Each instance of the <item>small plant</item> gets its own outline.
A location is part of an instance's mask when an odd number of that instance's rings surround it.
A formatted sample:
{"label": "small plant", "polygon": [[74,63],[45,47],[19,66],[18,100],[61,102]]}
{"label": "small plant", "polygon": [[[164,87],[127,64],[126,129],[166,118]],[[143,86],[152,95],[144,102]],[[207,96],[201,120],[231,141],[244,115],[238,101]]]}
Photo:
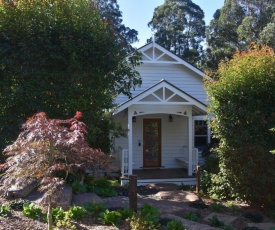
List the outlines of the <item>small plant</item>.
{"label": "small plant", "polygon": [[11,213],[9,209],[8,205],[0,205],[0,216],[6,217],[11,215]]}
{"label": "small plant", "polygon": [[57,207],[52,209],[52,214],[53,222],[56,223],[59,221],[64,220],[66,215],[65,211],[60,207]]}
{"label": "small plant", "polygon": [[237,205],[236,205],[234,201],[227,201],[225,206],[233,211],[238,211],[239,209]]}
{"label": "small plant", "polygon": [[219,220],[217,216],[215,214],[212,218],[208,219],[210,221],[210,225],[214,227],[224,227],[224,222]]}
{"label": "small plant", "polygon": [[243,215],[244,217],[255,223],[259,223],[263,222],[263,215],[257,212],[245,212]]}
{"label": "small plant", "polygon": [[220,212],[224,209],[224,205],[222,203],[218,202],[214,202],[210,204],[210,206],[211,210],[216,212]]}
{"label": "small plant", "polygon": [[85,209],[87,211],[93,214],[97,215],[105,210],[106,210],[106,205],[103,203],[99,203],[95,201],[91,202],[93,203],[87,203],[87,202],[83,204],[83,206]]}
{"label": "small plant", "polygon": [[23,209],[23,205],[26,204],[30,204],[30,201],[22,199],[16,199],[10,202],[9,203],[9,207],[14,210],[18,211],[22,211]]}
{"label": "small plant", "polygon": [[193,212],[186,212],[183,216],[183,218],[193,221],[198,222],[200,221],[200,218],[198,214]]}
{"label": "small plant", "polygon": [[167,226],[167,224],[171,221],[173,220],[171,218],[163,217],[164,218],[160,218],[159,221],[160,225],[163,226]]}
{"label": "small plant", "polygon": [[72,188],[73,191],[79,193],[84,193],[89,191],[89,185],[85,184],[83,184],[79,181],[77,180],[75,181],[70,184]]}
{"label": "small plant", "polygon": [[80,219],[87,215],[87,211],[85,210],[86,209],[80,206],[75,206],[75,205],[71,207],[70,208],[68,211],[68,217],[73,220],[74,220]]}
{"label": "small plant", "polygon": [[177,220],[173,220],[169,222],[168,221],[167,228],[169,230],[187,230],[187,228],[185,228],[181,221]]}
{"label": "small plant", "polygon": [[108,208],[105,212],[101,213],[99,219],[98,217],[99,222],[104,223],[102,224],[117,226],[120,222],[122,220],[122,216],[120,212],[118,211],[109,211]]}
{"label": "small plant", "polygon": [[132,229],[133,230],[145,230],[158,229],[159,225],[159,213],[157,209],[147,204],[145,204],[139,209],[138,213],[134,214],[132,218],[130,218],[130,225]]}
{"label": "small plant", "polygon": [[42,217],[42,211],[41,207],[36,207],[34,203],[30,203],[30,204],[27,203],[23,205],[23,215],[24,215],[30,218],[37,218]]}
{"label": "small plant", "polygon": [[130,218],[133,217],[134,213],[134,211],[133,210],[128,208],[123,208],[125,209],[120,209],[119,211],[121,214],[122,219],[125,220]]}

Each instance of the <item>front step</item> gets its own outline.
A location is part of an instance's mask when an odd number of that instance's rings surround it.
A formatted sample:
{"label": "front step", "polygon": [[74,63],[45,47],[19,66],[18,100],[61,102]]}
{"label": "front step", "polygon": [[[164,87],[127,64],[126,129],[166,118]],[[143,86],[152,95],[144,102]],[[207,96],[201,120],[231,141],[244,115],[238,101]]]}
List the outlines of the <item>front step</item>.
{"label": "front step", "polygon": [[[196,178],[192,177],[193,178],[182,178],[164,179],[138,179],[137,182],[137,186],[141,186],[142,185],[144,186],[150,184],[167,183],[171,183],[179,185],[183,184],[186,185],[196,185]],[[125,185],[125,184],[129,183],[129,178],[121,178],[121,185]]]}

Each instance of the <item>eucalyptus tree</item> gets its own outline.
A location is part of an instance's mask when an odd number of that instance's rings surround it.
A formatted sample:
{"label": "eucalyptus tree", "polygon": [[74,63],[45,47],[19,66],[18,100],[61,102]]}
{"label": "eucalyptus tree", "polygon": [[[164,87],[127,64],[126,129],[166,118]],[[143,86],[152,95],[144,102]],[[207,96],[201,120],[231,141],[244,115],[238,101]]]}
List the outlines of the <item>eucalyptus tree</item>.
{"label": "eucalyptus tree", "polygon": [[138,32],[134,29],[132,29],[126,26],[121,22],[123,22],[122,17],[122,13],[119,8],[119,6],[117,2],[117,0],[91,0],[90,3],[98,8],[102,16],[105,20],[109,21],[113,28],[117,33],[121,35],[120,40],[121,38],[125,45],[127,44],[127,46],[121,48],[127,48],[131,50],[132,48],[130,44],[135,42],[139,39],[137,38]]}
{"label": "eucalyptus tree", "polygon": [[205,31],[204,12],[199,6],[195,4],[190,0],[165,0],[164,4],[156,8],[154,12],[152,20],[147,24],[155,33],[154,38],[156,42],[177,55],[192,63],[196,63],[199,60],[202,49],[201,43],[205,37]]}
{"label": "eucalyptus tree", "polygon": [[46,1],[42,0],[22,0],[15,3],[2,1],[0,5],[0,74],[1,78],[0,85],[0,149],[15,139],[19,132],[21,124],[34,113],[44,111],[50,116],[65,119],[71,116],[70,111],[80,110],[86,115],[82,118],[87,125],[88,133],[87,139],[94,148],[100,148],[105,151],[109,151],[108,132],[110,125],[109,118],[105,119],[103,111],[112,107],[114,97],[121,92],[130,96],[130,89],[141,82],[138,72],[133,69],[139,62],[139,55],[134,51],[129,57],[123,34],[115,32],[112,22],[104,19],[96,7],[92,7],[87,0],[61,0],[57,1],[53,0]]}
{"label": "eucalyptus tree", "polygon": [[214,17],[207,29],[206,35],[208,48],[206,58],[207,66],[216,70],[220,60],[227,58],[231,58],[233,54],[236,50],[247,50],[249,47],[251,42],[259,43],[263,43],[275,48],[274,39],[271,38],[275,36],[275,5],[273,1],[263,0],[225,0],[225,3],[223,7],[215,12]]}

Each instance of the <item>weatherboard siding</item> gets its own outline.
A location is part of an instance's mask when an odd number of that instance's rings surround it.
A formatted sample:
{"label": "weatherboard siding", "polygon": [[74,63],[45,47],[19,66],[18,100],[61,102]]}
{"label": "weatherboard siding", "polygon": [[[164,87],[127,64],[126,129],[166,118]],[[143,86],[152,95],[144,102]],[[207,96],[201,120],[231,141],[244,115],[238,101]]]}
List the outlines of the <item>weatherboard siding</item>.
{"label": "weatherboard siding", "polygon": [[[181,65],[177,64],[153,64],[145,63],[135,69],[139,72],[142,79],[142,83],[141,87],[136,87],[136,89],[131,91],[133,97],[141,93],[145,90],[151,87],[156,84],[163,79],[174,85],[181,90],[185,92],[205,104],[206,102],[206,93],[203,87],[202,77],[191,71]],[[120,104],[128,100],[129,98],[123,95],[119,95],[116,100],[116,104]]]}

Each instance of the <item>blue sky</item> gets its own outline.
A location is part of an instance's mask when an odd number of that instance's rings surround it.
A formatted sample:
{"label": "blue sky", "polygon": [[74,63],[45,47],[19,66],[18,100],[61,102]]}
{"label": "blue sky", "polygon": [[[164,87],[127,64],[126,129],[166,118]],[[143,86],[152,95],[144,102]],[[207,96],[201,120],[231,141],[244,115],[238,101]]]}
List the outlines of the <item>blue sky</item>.
{"label": "blue sky", "polygon": [[[154,10],[155,8],[164,3],[164,0],[117,0],[118,3],[122,12],[123,18],[123,24],[129,27],[138,31],[139,33],[138,37],[140,42],[133,44],[133,46],[138,48],[146,44],[146,40],[151,37],[152,33],[150,29],[147,25],[150,20],[152,19]],[[208,25],[214,14],[216,10],[221,8],[224,4],[224,0],[193,0],[193,2],[201,7],[205,14],[205,19],[206,25]]]}

